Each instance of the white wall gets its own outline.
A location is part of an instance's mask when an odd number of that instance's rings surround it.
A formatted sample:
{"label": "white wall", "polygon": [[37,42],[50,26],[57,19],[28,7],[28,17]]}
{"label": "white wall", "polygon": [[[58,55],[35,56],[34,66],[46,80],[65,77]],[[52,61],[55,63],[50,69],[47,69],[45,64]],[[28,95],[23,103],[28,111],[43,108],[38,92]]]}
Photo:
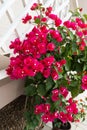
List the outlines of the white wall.
{"label": "white wall", "polygon": [[70,6],[71,4],[70,10],[73,10],[77,8],[78,7],[83,8],[83,13],[87,13],[87,0],[70,0]]}
{"label": "white wall", "polygon": [[83,12],[86,13],[87,13],[87,0],[78,0],[79,7],[82,8],[83,8]]}
{"label": "white wall", "polygon": [[24,81],[22,80],[11,80],[10,78],[6,78],[0,81],[0,109],[15,99],[24,93]]}

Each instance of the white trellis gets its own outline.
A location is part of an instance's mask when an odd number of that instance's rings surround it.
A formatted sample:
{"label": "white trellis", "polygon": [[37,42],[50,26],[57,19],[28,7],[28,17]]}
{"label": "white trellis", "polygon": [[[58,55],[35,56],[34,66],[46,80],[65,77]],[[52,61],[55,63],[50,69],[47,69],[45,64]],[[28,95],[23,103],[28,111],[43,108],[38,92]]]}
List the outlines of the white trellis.
{"label": "white trellis", "polygon": [[[70,7],[70,0],[0,0],[0,66],[0,79],[1,81],[9,76],[6,74],[4,66],[5,62],[7,64],[9,64],[5,61],[9,60],[9,57],[5,56],[12,53],[10,49],[9,48],[10,41],[17,37],[24,37],[25,32],[29,31],[32,27],[31,25],[27,24],[28,25],[23,25],[21,21],[21,20],[26,13],[28,12],[30,13],[29,7],[30,8],[32,4],[32,3],[39,2],[43,3],[47,8],[47,6],[51,6],[53,7],[53,11],[61,18],[64,20],[68,19],[70,17],[70,13],[68,13],[68,11]],[[8,91],[11,91],[11,97],[16,91],[16,89],[9,89],[9,87],[6,93],[8,94]],[[12,101],[14,98],[21,94],[21,92],[20,90],[18,94],[17,94],[10,100],[8,102]],[[5,90],[2,90],[0,89],[0,94]],[[1,64],[2,62],[4,63],[2,64]],[[2,68],[1,65],[3,66]],[[33,13],[32,15],[34,15]],[[2,59],[3,57],[3,60]],[[1,96],[0,98],[1,99]],[[1,103],[1,100],[0,101]]]}
{"label": "white trellis", "polygon": [[[69,0],[41,0],[14,0],[8,1],[10,0],[0,0],[1,5],[0,8],[0,19],[3,19],[3,21],[6,21],[2,23],[4,24],[4,23],[6,24],[8,28],[4,34],[0,33],[0,49],[1,55],[5,55],[12,52],[11,51],[9,48],[9,44],[12,39],[12,38],[17,37],[23,37],[23,35],[26,31],[31,29],[32,26],[26,25],[25,27],[22,23],[21,20],[24,15],[28,12],[30,12],[29,8],[31,7],[32,3],[37,2],[37,1],[42,3],[46,6],[53,6],[54,12],[60,17],[64,20],[69,18],[70,16],[69,12],[68,14],[69,6]],[[17,8],[17,4],[20,4],[20,6],[19,10],[22,10],[18,12],[21,12],[16,16],[15,17],[15,12],[19,11],[15,9],[15,11],[12,7],[16,5],[16,9]],[[0,73],[0,79],[2,79],[8,76],[6,74],[5,71],[5,70],[1,70]],[[0,27],[1,25],[1,30],[5,30],[5,28],[2,28],[1,24]],[[8,18],[4,18],[4,16],[2,15],[6,15],[7,17]],[[9,26],[8,23],[5,23],[8,21],[9,21]]]}

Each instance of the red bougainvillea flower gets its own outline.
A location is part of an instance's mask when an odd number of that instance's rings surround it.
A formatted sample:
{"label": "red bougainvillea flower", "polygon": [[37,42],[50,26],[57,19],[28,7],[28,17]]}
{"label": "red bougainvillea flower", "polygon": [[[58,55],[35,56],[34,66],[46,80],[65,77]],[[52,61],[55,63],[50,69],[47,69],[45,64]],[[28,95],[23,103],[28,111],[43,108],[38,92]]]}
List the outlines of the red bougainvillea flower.
{"label": "red bougainvillea flower", "polygon": [[76,22],[74,22],[67,20],[69,21],[65,21],[63,24],[68,28],[73,28],[71,29],[76,30],[77,26]]}
{"label": "red bougainvillea flower", "polygon": [[55,22],[55,26],[57,27],[61,25],[62,21],[59,17],[56,17]]}
{"label": "red bougainvillea flower", "polygon": [[70,28],[71,24],[72,23],[68,20],[69,21],[65,21],[63,24],[68,28]]}
{"label": "red bougainvillea flower", "polygon": [[19,38],[17,38],[13,41],[11,41],[11,43],[9,47],[10,49],[14,49],[14,54],[17,53],[19,53],[22,49],[22,43]]}
{"label": "red bougainvillea flower", "polygon": [[38,20],[36,19],[40,20],[40,15],[36,16],[34,16],[34,20]]}
{"label": "red bougainvillea flower", "polygon": [[86,44],[83,38],[82,41],[81,40],[79,48],[81,51],[85,51],[84,50],[86,46]]}
{"label": "red bougainvillea flower", "polygon": [[59,90],[60,93],[66,98],[68,94],[68,89],[65,87],[61,86]]}
{"label": "red bougainvillea flower", "polygon": [[42,116],[42,121],[46,123],[50,121],[51,121],[51,117],[49,113],[44,113]]}
{"label": "red bougainvillea flower", "polygon": [[58,93],[59,95],[59,90],[58,89],[54,89],[53,91],[52,89],[52,94],[51,98],[53,102],[57,102],[55,101],[59,100]]}
{"label": "red bougainvillea flower", "polygon": [[52,11],[52,7],[47,7],[46,10],[45,14],[48,16],[49,16],[49,15]]}
{"label": "red bougainvillea flower", "polygon": [[41,118],[43,119],[41,120],[45,123],[49,122],[53,122],[54,118],[54,117],[53,113],[49,112],[45,113],[44,113]]}
{"label": "red bougainvillea flower", "polygon": [[48,20],[46,19],[48,18],[45,17],[41,18],[42,23],[43,22],[46,22]]}
{"label": "red bougainvillea flower", "polygon": [[68,122],[67,121],[67,114],[63,112],[60,112],[59,115],[59,119],[64,123]]}
{"label": "red bougainvillea flower", "polygon": [[83,34],[86,35],[87,35],[87,30],[82,30]]}
{"label": "red bougainvillea flower", "polygon": [[82,37],[83,36],[83,32],[81,31],[77,31],[76,34],[80,37]]}
{"label": "red bougainvillea flower", "polygon": [[58,89],[54,89],[53,91],[52,89],[52,94],[58,96],[59,92],[59,90]]}
{"label": "red bougainvillea flower", "polygon": [[57,16],[58,15],[53,14],[49,14],[49,18],[52,18],[50,19],[55,20]]}
{"label": "red bougainvillea flower", "polygon": [[43,112],[44,110],[44,114],[45,113],[49,112],[50,108],[50,104],[46,103],[44,106],[43,110],[44,108]]}
{"label": "red bougainvillea flower", "polygon": [[43,112],[44,108],[44,104],[39,104],[41,105],[37,105],[36,104],[34,113],[37,114],[41,114]]}
{"label": "red bougainvillea flower", "polygon": [[66,117],[67,115],[67,120],[71,122],[75,121],[74,120],[73,115],[71,113],[67,113]]}
{"label": "red bougainvillea flower", "polygon": [[25,18],[22,19],[22,22],[25,24],[30,20],[32,19],[32,16],[28,14],[26,14]]}
{"label": "red bougainvillea flower", "polygon": [[81,87],[84,91],[85,90],[87,89],[87,75],[84,75],[82,78],[82,83]]}
{"label": "red bougainvillea flower", "polygon": [[31,8],[31,10],[35,10],[38,9],[39,4],[38,3],[34,3]]}
{"label": "red bougainvillea flower", "polygon": [[81,18],[76,18],[76,21],[79,27],[81,28],[85,28],[86,26],[86,25],[82,20]]}
{"label": "red bougainvillea flower", "polygon": [[45,69],[43,71],[43,75],[46,79],[47,78],[49,77],[51,73],[51,69],[49,68]]}
{"label": "red bougainvillea flower", "polygon": [[64,59],[60,60],[60,64],[62,67],[65,63],[66,65],[66,61],[67,60]]}
{"label": "red bougainvillea flower", "polygon": [[55,47],[54,43],[49,43],[47,46],[47,50],[50,51],[54,51]]}
{"label": "red bougainvillea flower", "polygon": [[74,114],[78,114],[78,109],[77,104],[78,102],[72,100],[74,99],[70,98],[68,101],[69,103],[70,104],[66,106],[67,113],[68,112]]}
{"label": "red bougainvillea flower", "polygon": [[52,95],[51,98],[53,102],[59,101],[57,100],[59,99],[58,95]]}
{"label": "red bougainvillea flower", "polygon": [[54,56],[50,56],[45,58],[42,60],[42,62],[44,65],[44,66],[49,68],[54,62],[55,60]]}
{"label": "red bougainvillea flower", "polygon": [[59,76],[57,71],[54,69],[53,69],[51,73],[52,79],[54,80],[58,80]]}
{"label": "red bougainvillea flower", "polygon": [[53,14],[49,14],[49,19],[50,17],[53,21],[54,19],[55,26],[57,27],[61,25],[62,21],[57,15]]}
{"label": "red bougainvillea flower", "polygon": [[57,111],[53,113],[54,119],[56,119],[60,116],[59,115],[58,111]]}

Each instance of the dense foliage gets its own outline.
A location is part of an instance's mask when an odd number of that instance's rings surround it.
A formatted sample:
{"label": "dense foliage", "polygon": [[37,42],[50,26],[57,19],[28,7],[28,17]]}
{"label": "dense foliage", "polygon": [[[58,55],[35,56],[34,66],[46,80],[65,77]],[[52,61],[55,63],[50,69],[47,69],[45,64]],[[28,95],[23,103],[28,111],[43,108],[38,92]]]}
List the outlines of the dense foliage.
{"label": "dense foliage", "polygon": [[[34,3],[31,8],[32,11],[36,11],[37,15],[33,17],[28,13],[22,20],[24,24],[29,23],[29,24],[33,23],[34,25],[33,29],[28,33],[26,35],[24,40],[20,40],[20,38],[16,38],[10,45],[10,49],[14,49],[14,56],[10,58],[10,64],[7,70],[7,74],[13,79],[26,79],[25,88],[26,95],[29,97],[28,106],[28,110],[25,115],[26,115],[27,121],[26,130],[34,130],[36,126],[38,126],[41,120],[45,123],[51,121],[52,123],[56,119],[60,119],[64,123],[68,121],[78,121],[80,117],[84,117],[85,113],[84,112],[85,106],[82,102],[79,110],[78,107],[78,102],[73,99],[75,97],[80,93],[87,89],[87,26],[86,22],[87,18],[87,14],[82,16],[79,8],[74,12],[69,20],[63,22],[57,15],[52,12],[52,7],[44,8],[42,4]],[[58,125],[57,123],[54,125]]]}

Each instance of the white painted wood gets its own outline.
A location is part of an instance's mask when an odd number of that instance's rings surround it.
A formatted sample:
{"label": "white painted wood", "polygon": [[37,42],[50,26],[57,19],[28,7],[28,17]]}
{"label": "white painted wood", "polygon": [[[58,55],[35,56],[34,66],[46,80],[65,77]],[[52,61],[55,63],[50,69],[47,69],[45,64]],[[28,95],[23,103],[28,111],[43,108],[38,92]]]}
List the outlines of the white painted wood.
{"label": "white painted wood", "polygon": [[56,11],[55,9],[54,13],[57,13],[61,11],[69,4],[69,0],[65,0],[67,1],[63,1],[63,2],[59,8],[57,9],[56,7]]}
{"label": "white painted wood", "polygon": [[4,14],[9,7],[13,4],[15,0],[9,0],[11,1],[7,0],[6,1],[6,2],[2,4],[2,6],[0,8],[0,17]]}
{"label": "white painted wood", "polygon": [[7,42],[6,41],[11,34],[14,30],[18,24],[25,14],[29,11],[29,7],[31,7],[32,3],[34,0],[32,0],[30,4],[29,2],[29,6],[28,4],[23,11],[23,13],[16,19],[14,21],[10,26],[8,31],[7,32],[4,36],[2,39],[1,37],[0,44],[1,42],[0,47],[5,43],[3,42]]}
{"label": "white painted wood", "polygon": [[[30,6],[31,8],[32,3],[36,1],[34,0],[30,2],[29,3],[24,9],[23,12],[19,17],[15,19],[14,16],[13,12],[11,10],[13,9],[10,8],[8,9],[5,7],[5,11],[7,9],[8,10],[9,14],[11,21],[12,21],[14,22],[10,25],[8,30],[4,36],[0,39],[0,44],[1,42],[0,47],[5,45],[4,44],[7,40],[9,36],[10,38],[11,33],[15,30],[20,21],[24,15],[24,13],[25,15],[27,11],[28,13]],[[55,6],[55,8],[54,12],[58,14],[60,11],[64,10],[65,13],[65,9],[66,5],[70,4],[69,3],[69,0],[63,0],[60,7],[57,7],[58,3],[59,3],[58,0],[55,0],[55,2],[56,2],[54,6]],[[54,4],[54,0],[49,1],[49,0],[45,2],[45,6],[50,6],[48,5],[52,6]],[[25,5],[24,4],[26,4],[25,0],[22,0],[23,2],[24,7]],[[6,51],[6,49],[8,47],[4,47]],[[18,34],[17,30],[16,33]]]}
{"label": "white painted wood", "polygon": [[70,10],[74,11],[77,7],[76,2],[76,0],[70,0]]}
{"label": "white painted wood", "polygon": [[76,0],[76,3],[78,8],[82,8],[83,9],[82,13],[84,14],[85,12],[87,15],[87,0]]}
{"label": "white painted wood", "polygon": [[6,73],[5,69],[1,70],[0,71],[0,80],[7,78],[8,76]]}
{"label": "white painted wood", "polygon": [[[66,6],[69,5],[69,0],[67,0],[61,4],[59,8],[55,8],[57,9],[53,12],[56,14],[59,14],[60,10],[62,15],[59,17],[62,18],[66,10]],[[66,13],[65,16],[67,15]]]}
{"label": "white painted wood", "polygon": [[17,81],[13,80],[9,79],[10,78],[6,78],[0,81],[0,109],[15,99],[24,93],[24,81],[22,80],[15,80]]}
{"label": "white painted wood", "polygon": [[9,57],[0,55],[0,70],[2,70],[6,68],[7,68],[7,67],[9,64]]}
{"label": "white painted wood", "polygon": [[45,7],[52,6],[54,2],[54,0],[49,0],[51,1],[47,0],[44,5]]}
{"label": "white painted wood", "polygon": [[79,7],[79,4],[78,0],[76,0],[76,6]]}

